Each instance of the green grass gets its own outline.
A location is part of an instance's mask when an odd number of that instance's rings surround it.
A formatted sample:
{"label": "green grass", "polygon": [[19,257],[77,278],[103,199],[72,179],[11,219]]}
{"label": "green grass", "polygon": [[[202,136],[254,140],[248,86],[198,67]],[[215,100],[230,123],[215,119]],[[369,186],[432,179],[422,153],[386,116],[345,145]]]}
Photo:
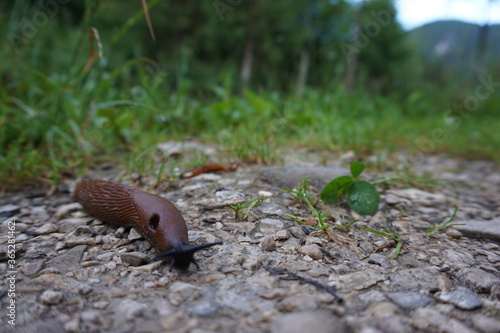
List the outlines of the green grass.
{"label": "green grass", "polygon": [[[127,167],[130,172],[148,175],[157,180],[174,176],[171,170],[179,164],[175,161],[165,161],[154,147],[156,143],[172,139],[196,138],[202,141],[220,144],[223,151],[220,158],[247,163],[279,163],[286,152],[301,147],[342,152],[352,149],[359,155],[417,148],[415,140],[432,140],[433,129],[444,128],[447,137],[424,153],[444,152],[463,157],[497,159],[499,121],[494,109],[500,102],[499,98],[493,95],[454,130],[444,122],[443,113],[453,105],[448,95],[423,88],[408,96],[384,96],[369,94],[362,90],[347,94],[341,84],[321,90],[307,90],[301,98],[276,92],[245,90],[241,96],[233,93],[236,89],[226,73],[214,79],[212,84],[200,92],[192,89],[189,74],[168,73],[161,66],[146,58],[134,58],[113,66],[109,60],[115,57],[112,48],[104,41],[104,59],[97,59],[90,71],[83,70],[89,58],[88,31],[61,32],[60,38],[52,39],[52,32],[61,30],[51,22],[39,32],[38,36],[26,44],[14,47],[4,44],[0,51],[3,61],[0,66],[0,182],[4,188],[37,183],[58,183],[62,178],[79,176],[96,163],[111,160]],[[6,26],[0,26],[0,32],[6,33],[16,29],[14,20]],[[53,41],[50,50],[43,44],[49,39]],[[176,89],[172,88],[171,77],[176,76]],[[163,174],[154,169],[162,164]]]}

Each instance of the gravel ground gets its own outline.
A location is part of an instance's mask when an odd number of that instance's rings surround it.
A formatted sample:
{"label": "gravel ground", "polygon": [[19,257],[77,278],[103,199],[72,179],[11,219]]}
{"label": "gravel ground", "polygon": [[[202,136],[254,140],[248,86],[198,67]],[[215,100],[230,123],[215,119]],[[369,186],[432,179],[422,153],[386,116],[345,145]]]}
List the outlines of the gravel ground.
{"label": "gravel ground", "polygon": [[[426,189],[396,187],[379,187],[382,199],[379,213],[373,216],[359,216],[343,207],[322,207],[332,215],[332,227],[328,233],[317,233],[310,227],[297,224],[287,214],[307,219],[312,216],[306,207],[282,190],[282,186],[294,187],[305,175],[310,176],[313,192],[337,176],[349,173],[338,165],[348,165],[349,153],[343,159],[330,164],[318,153],[303,152],[285,161],[282,167],[240,167],[237,171],[218,174],[204,174],[149,191],[164,196],[177,206],[187,221],[190,241],[197,244],[219,241],[224,243],[196,253],[200,269],[193,266],[186,272],[170,271],[167,264],[151,261],[157,252],[136,231],[106,225],[87,214],[78,203],[72,201],[68,186],[47,197],[45,192],[36,190],[5,194],[0,198],[1,234],[0,238],[1,314],[0,331],[33,332],[262,332],[283,333],[306,332],[500,332],[500,172],[492,162],[474,162],[434,157],[424,158],[413,166],[416,173],[431,171],[445,182]],[[384,231],[387,221],[391,222],[405,243],[398,258],[394,258],[394,245],[392,241],[358,228],[363,226]],[[235,212],[226,205],[241,203],[261,196],[266,198],[243,219],[235,217]],[[453,214],[454,206],[458,208],[453,228],[428,236],[425,231],[429,224],[443,223]],[[15,222],[16,265],[8,261],[9,227]],[[88,176],[95,178],[118,180],[117,170],[98,170]],[[347,231],[341,227],[342,217],[345,221],[358,220]],[[148,190],[144,183],[133,181],[132,185]]]}

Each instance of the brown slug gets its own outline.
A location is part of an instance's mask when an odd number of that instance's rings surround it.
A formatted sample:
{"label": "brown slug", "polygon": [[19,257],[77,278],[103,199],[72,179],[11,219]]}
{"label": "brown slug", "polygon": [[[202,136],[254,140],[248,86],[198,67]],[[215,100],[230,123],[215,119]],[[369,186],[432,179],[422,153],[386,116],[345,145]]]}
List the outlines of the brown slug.
{"label": "brown slug", "polygon": [[155,259],[164,258],[170,258],[170,271],[174,267],[184,270],[192,263],[199,268],[193,256],[196,251],[215,245],[223,244],[220,242],[216,242],[193,246],[189,244],[186,222],[177,208],[165,198],[145,192],[133,187],[109,181],[97,180],[86,180],[78,182],[73,194],[74,199],[83,205],[88,212],[105,222],[115,225],[134,227],[161,252]]}

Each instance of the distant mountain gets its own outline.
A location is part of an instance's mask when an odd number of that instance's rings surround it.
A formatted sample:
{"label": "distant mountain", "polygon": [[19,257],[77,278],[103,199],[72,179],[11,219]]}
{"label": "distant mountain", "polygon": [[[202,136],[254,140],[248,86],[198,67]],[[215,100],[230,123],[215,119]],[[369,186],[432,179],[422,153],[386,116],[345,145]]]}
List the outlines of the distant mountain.
{"label": "distant mountain", "polygon": [[[418,47],[425,58],[431,61],[436,61],[440,62],[450,69],[472,69],[476,60],[481,26],[474,24],[457,21],[437,21],[414,29],[409,32],[409,36]],[[500,61],[500,24],[497,24],[488,26],[487,41],[483,58],[486,65],[494,61],[496,62]]]}

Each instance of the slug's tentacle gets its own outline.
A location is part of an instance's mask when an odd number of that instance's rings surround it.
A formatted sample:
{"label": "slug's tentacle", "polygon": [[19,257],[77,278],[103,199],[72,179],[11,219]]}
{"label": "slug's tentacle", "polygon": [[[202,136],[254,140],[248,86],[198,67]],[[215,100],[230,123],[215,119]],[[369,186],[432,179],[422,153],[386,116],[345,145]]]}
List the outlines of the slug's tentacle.
{"label": "slug's tentacle", "polygon": [[86,180],[78,183],[75,188],[74,199],[82,204],[85,209],[96,217],[108,223],[121,226],[131,226],[135,228],[157,248],[161,253],[158,257],[171,257],[171,267],[175,267],[186,270],[192,262],[197,268],[198,266],[193,257],[195,252],[204,248],[223,243],[219,242],[193,246],[189,245],[187,226],[183,217],[176,207],[165,198],[145,192],[130,186],[102,180]]}
{"label": "slug's tentacle", "polygon": [[223,242],[214,242],[198,245],[181,245],[170,250],[159,254],[153,259],[156,260],[166,258],[170,258],[170,271],[175,267],[181,269],[187,269],[192,262],[198,269],[199,267],[193,256],[195,252],[216,245],[221,245]]}

